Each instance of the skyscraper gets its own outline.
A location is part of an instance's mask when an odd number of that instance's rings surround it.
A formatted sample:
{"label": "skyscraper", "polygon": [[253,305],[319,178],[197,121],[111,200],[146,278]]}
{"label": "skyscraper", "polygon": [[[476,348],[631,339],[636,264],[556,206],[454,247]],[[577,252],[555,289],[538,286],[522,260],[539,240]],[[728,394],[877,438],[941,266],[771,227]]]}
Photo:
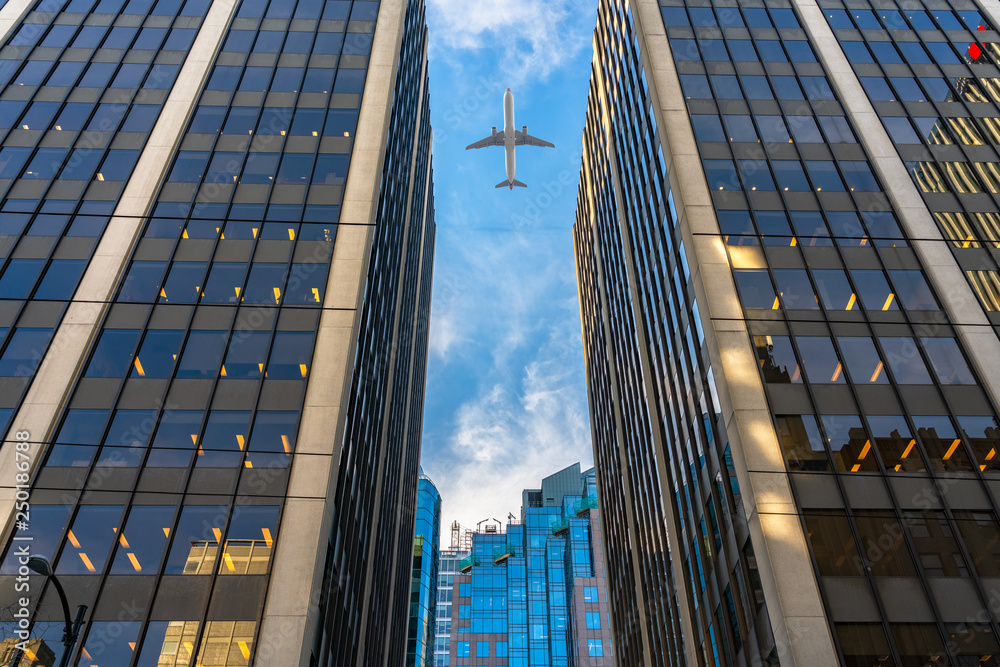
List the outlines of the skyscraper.
{"label": "skyscraper", "polygon": [[602,0],[599,6],[574,236],[597,477],[605,530],[613,633],[619,664],[997,665],[1000,543],[997,409],[1000,404],[997,284],[1000,81],[996,5],[960,0],[918,2],[815,0]]}
{"label": "skyscraper", "polygon": [[410,605],[407,641],[406,664],[412,667],[432,667],[434,660],[434,648],[441,530],[441,497],[432,481],[421,472],[418,487],[416,516],[413,542],[412,575],[410,589]]}
{"label": "skyscraper", "polygon": [[541,489],[526,489],[522,495],[521,519],[507,524],[490,523],[472,535],[472,552],[458,564],[460,572],[453,579],[449,666],[460,667],[467,665],[520,667],[589,665],[594,666],[613,665],[600,522],[596,514],[597,502],[593,469],[581,473],[578,462],[543,479]]}
{"label": "skyscraper", "polygon": [[453,596],[453,584],[455,575],[459,574],[459,562],[469,555],[468,551],[451,548],[441,550],[439,554],[439,565],[434,647],[434,667],[448,667],[451,637],[451,620]]}
{"label": "skyscraper", "polygon": [[[3,517],[2,604],[14,602],[15,538],[31,538],[31,552],[49,557],[73,605],[88,605],[87,623],[71,665],[402,665],[405,651],[434,239],[424,3],[419,0],[11,0],[0,7],[0,127],[0,227],[3,262],[0,278],[0,413],[7,435],[0,453]],[[59,657],[62,615],[51,583],[31,577],[31,633]],[[16,515],[17,491],[30,491],[30,517]]]}

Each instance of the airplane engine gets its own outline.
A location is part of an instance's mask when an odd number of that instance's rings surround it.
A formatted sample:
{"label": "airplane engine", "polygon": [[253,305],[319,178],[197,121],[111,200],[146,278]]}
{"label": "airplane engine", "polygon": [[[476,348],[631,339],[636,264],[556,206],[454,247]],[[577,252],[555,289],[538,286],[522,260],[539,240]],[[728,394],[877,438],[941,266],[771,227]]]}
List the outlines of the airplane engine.
{"label": "airplane engine", "polygon": [[497,133],[497,129],[495,126],[491,128],[491,137],[494,138],[495,138]]}
{"label": "airplane engine", "polygon": [[525,125],[526,126],[522,126],[522,134],[527,136],[528,134],[527,126]]}

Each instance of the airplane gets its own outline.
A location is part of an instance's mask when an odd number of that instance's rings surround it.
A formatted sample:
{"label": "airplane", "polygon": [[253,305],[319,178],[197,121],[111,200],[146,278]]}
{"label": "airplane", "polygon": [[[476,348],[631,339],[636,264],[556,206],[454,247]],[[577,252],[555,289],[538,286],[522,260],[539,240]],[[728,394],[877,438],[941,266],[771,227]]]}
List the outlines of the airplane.
{"label": "airplane", "polygon": [[496,127],[492,127],[491,136],[485,138],[466,147],[466,150],[482,148],[490,146],[503,146],[506,154],[506,169],[507,179],[497,184],[494,188],[501,188],[507,186],[511,191],[515,187],[527,187],[525,184],[515,179],[515,147],[524,145],[554,148],[554,144],[529,135],[525,125],[520,131],[514,130],[514,108],[513,95],[510,88],[507,88],[503,98],[504,114],[504,129],[498,132]]}

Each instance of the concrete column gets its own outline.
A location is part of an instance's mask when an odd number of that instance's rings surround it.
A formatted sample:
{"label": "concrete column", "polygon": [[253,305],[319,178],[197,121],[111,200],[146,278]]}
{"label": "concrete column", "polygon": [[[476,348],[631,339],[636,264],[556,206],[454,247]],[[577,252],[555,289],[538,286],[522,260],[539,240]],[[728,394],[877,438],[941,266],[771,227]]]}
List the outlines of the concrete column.
{"label": "concrete column", "polygon": [[[870,160],[931,283],[941,299],[943,307],[977,370],[981,384],[995,406],[1000,406],[1000,340],[992,328],[977,297],[912,179],[820,8],[814,0],[792,0],[802,16],[803,24],[847,113],[851,118]],[[999,8],[1000,2],[990,0],[987,8]]]}
{"label": "concrete column", "polygon": [[651,98],[694,285],[725,422],[756,555],[774,637],[782,664],[802,667],[835,666],[839,663],[803,531],[799,523],[782,455],[722,238],[657,1],[635,0],[631,4]]}
{"label": "concrete column", "polygon": [[336,489],[359,323],[358,318],[363,300],[373,230],[381,186],[383,165],[406,8],[405,0],[385,0],[381,1],[340,219],[351,224],[341,225],[338,229],[315,349],[323,351],[315,356],[307,389],[284,511],[272,566],[270,582],[254,664],[308,665],[316,622],[332,508],[327,501]]}
{"label": "concrete column", "polygon": [[141,232],[144,222],[167,171],[235,8],[236,0],[214,0],[122,195],[105,232],[45,356],[41,361],[24,402],[15,416],[7,439],[0,451],[0,525],[8,525],[13,511],[15,488],[15,455],[12,435],[18,431],[29,432],[29,469],[34,472],[51,438],[58,418],[70,395],[93,341],[100,331],[100,326]]}

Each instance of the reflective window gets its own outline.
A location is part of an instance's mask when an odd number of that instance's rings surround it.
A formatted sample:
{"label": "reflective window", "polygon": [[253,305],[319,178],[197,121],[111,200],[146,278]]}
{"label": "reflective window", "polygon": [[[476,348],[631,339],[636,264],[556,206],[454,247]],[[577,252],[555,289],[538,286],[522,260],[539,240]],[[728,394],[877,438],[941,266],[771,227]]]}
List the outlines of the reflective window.
{"label": "reflective window", "polygon": [[880,337],[879,341],[884,351],[888,364],[897,383],[902,384],[931,384],[930,376],[913,338],[907,337]]}
{"label": "reflective window", "polygon": [[158,570],[172,525],[175,510],[174,506],[145,506],[137,505],[131,507],[125,527],[118,539],[118,548],[110,570],[110,574],[133,574],[138,573],[155,574]]}
{"label": "reflective window", "polygon": [[831,470],[830,461],[816,422],[815,415],[777,415],[776,419],[778,436],[784,451],[789,470],[823,472]]}
{"label": "reflective window", "polygon": [[132,362],[132,355],[137,343],[140,332],[139,330],[127,330],[105,329],[102,333],[86,372],[86,377],[124,377]]}
{"label": "reflective window", "polygon": [[838,337],[837,341],[841,349],[847,364],[848,370],[854,383],[859,384],[875,383],[880,384],[888,384],[888,378],[884,370],[884,364],[879,355],[871,338],[867,337]]}
{"label": "reflective window", "polygon": [[824,576],[864,576],[864,565],[847,516],[841,511],[831,511],[821,514],[810,513],[805,515],[808,536],[819,573]]}
{"label": "reflective window", "polygon": [[170,376],[178,355],[184,334],[182,331],[172,330],[151,330],[146,333],[139,351],[133,363],[131,377],[165,378]]}
{"label": "reflective window", "polygon": [[214,570],[226,515],[225,509],[218,507],[189,506],[182,507],[178,524],[171,536],[172,543],[163,574],[211,574]]}
{"label": "reflective window", "polygon": [[93,505],[83,505],[79,509],[71,527],[67,533],[66,542],[56,568],[58,574],[77,574],[100,573],[103,569],[120,527],[119,523],[123,510],[123,506]]}
{"label": "reflective window", "polygon": [[235,511],[227,532],[225,545],[220,562],[219,574],[266,574],[274,539],[277,535],[277,521],[279,508],[274,506],[244,506]]}
{"label": "reflective window", "polygon": [[933,338],[923,337],[921,341],[938,381],[943,384],[977,384],[975,379],[965,360],[956,340],[952,338]]}
{"label": "reflective window", "polygon": [[823,415],[820,419],[828,440],[829,447],[838,471],[863,472],[878,471],[877,462],[871,452],[871,443],[858,415]]}
{"label": "reflective window", "polygon": [[797,336],[795,340],[800,352],[807,378],[812,383],[845,383],[843,367],[837,355],[830,338],[821,336]]}

